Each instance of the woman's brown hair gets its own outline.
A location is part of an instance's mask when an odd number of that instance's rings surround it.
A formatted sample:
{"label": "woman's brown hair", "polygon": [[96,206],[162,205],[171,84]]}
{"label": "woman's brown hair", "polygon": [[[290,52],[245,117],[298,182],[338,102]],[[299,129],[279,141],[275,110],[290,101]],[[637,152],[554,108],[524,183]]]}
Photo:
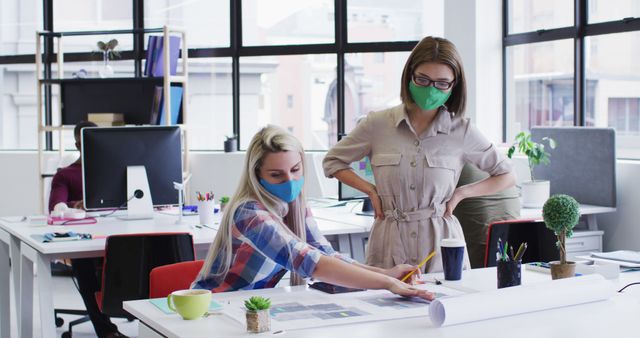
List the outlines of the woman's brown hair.
{"label": "woman's brown hair", "polygon": [[418,66],[424,63],[439,63],[447,65],[453,70],[455,78],[455,82],[452,89],[452,93],[445,104],[450,112],[455,112],[455,117],[460,117],[464,115],[466,103],[466,83],[462,61],[458,53],[454,44],[448,40],[443,38],[429,36],[422,39],[413,49],[407,61],[403,70],[401,82],[401,100],[407,106],[416,105],[409,91],[409,83],[412,79],[413,73]]}

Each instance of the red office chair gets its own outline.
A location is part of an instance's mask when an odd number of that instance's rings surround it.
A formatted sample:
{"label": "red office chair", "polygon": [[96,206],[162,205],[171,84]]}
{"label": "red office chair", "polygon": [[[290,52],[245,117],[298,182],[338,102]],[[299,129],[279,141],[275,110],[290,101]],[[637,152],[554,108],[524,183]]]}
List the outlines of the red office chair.
{"label": "red office chair", "polygon": [[191,284],[195,279],[201,269],[204,262],[203,260],[198,260],[196,261],[191,261],[178,263],[157,267],[152,270],[150,274],[149,291],[150,298],[157,298],[166,297],[175,290],[189,289]]}
{"label": "red office chair", "polygon": [[160,233],[158,234],[138,234],[109,236],[106,241],[103,271],[102,290],[96,293],[96,300],[101,311],[109,316],[130,318],[129,314],[121,308],[124,301],[149,298],[149,277],[151,270],[159,266],[180,262],[195,260],[195,255],[192,237],[189,233]]}

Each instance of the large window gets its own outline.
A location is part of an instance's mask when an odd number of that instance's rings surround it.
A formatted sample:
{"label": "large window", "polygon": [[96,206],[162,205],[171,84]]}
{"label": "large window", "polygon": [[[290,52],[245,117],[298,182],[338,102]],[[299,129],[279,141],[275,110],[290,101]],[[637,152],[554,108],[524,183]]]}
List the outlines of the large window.
{"label": "large window", "polygon": [[504,88],[505,92],[505,140],[511,140],[519,131],[528,130],[534,126],[564,126],[611,127],[617,130],[617,155],[621,158],[640,158],[640,64],[636,61],[640,51],[640,2],[633,0],[602,1],[598,0],[504,0],[506,25],[504,40],[505,60]]}
{"label": "large window", "polygon": [[[222,150],[225,137],[238,135],[240,149],[245,149],[256,130],[267,124],[275,124],[291,131],[308,150],[326,150],[337,142],[339,134],[351,132],[359,118],[374,110],[387,108],[400,103],[400,75],[409,52],[422,37],[429,35],[443,36],[445,0],[408,0],[384,1],[346,0],[134,0],[34,0],[30,1],[2,0],[0,11],[0,149],[35,149],[37,142],[37,117],[34,57],[35,30],[73,31],[124,30],[159,27],[166,25],[183,28],[186,32],[189,57],[189,96],[182,101],[188,105],[187,123],[190,150]],[[121,56],[112,62],[116,76],[139,76],[145,65],[146,34],[140,38],[131,32],[124,34],[112,34],[64,37],[65,77],[72,77],[74,72],[84,69],[89,77],[96,77],[101,60],[95,43],[116,38]],[[52,93],[45,95],[45,123],[58,124],[58,89],[51,85]],[[46,138],[47,149],[73,148],[71,134],[62,137],[62,145],[56,133]],[[50,67],[55,78],[57,66],[52,57]]]}

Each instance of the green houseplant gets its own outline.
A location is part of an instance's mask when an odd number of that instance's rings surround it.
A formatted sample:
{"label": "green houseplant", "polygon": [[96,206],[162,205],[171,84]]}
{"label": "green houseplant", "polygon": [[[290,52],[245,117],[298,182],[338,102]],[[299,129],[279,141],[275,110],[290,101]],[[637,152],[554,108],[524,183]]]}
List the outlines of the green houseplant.
{"label": "green houseplant", "polygon": [[99,71],[99,76],[102,78],[106,78],[112,76],[114,72],[113,68],[110,66],[108,61],[113,57],[118,57],[120,56],[119,52],[114,49],[118,46],[118,39],[112,39],[107,42],[99,41],[96,44],[98,48],[103,54],[103,63]]}
{"label": "green houseplant", "polygon": [[228,196],[224,196],[220,198],[220,211],[223,212],[230,199]]}
{"label": "green houseplant", "polygon": [[246,315],[247,331],[255,333],[265,332],[270,331],[270,316],[269,309],[271,305],[270,299],[258,296],[254,296],[244,302],[246,310]]}
{"label": "green houseplant", "polygon": [[559,261],[551,262],[551,271],[553,279],[565,278],[574,276],[575,272],[575,263],[566,261],[566,238],[572,237],[573,233],[573,229],[578,222],[580,215],[579,204],[573,197],[562,194],[557,194],[550,197],[545,203],[543,207],[543,217],[546,227],[554,232],[558,240],[556,244],[559,250]]}
{"label": "green houseplant", "polygon": [[531,180],[522,183],[522,203],[524,207],[535,208],[541,208],[546,200],[549,198],[550,190],[550,182],[546,180],[535,180],[534,167],[541,164],[550,164],[550,154],[546,151],[544,143],[546,141],[551,149],[555,149],[556,143],[552,138],[544,137],[540,143],[531,140],[531,134],[527,132],[521,132],[516,135],[515,141],[508,150],[507,157],[512,158],[516,151],[521,153],[527,156]]}

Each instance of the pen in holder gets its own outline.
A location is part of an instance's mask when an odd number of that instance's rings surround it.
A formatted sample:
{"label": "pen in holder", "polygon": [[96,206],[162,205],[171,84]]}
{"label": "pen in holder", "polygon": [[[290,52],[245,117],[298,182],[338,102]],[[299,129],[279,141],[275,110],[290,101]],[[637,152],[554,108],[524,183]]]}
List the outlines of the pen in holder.
{"label": "pen in holder", "polygon": [[203,195],[198,192],[197,195],[197,204],[200,223],[204,225],[213,226],[214,224],[215,202],[213,193],[207,193]]}
{"label": "pen in holder", "polygon": [[521,283],[521,261],[509,261],[497,260],[497,287],[502,288],[520,285]]}

